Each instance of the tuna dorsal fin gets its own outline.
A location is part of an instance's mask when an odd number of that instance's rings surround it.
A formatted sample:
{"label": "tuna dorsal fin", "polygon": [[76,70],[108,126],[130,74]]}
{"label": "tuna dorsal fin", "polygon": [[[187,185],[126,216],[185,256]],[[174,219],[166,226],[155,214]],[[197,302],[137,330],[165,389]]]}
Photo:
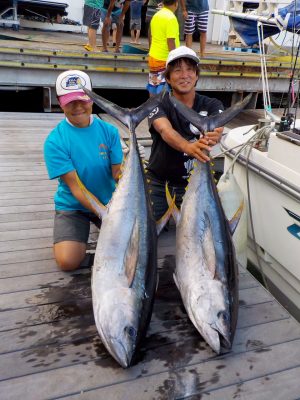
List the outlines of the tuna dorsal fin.
{"label": "tuna dorsal fin", "polygon": [[206,132],[213,131],[215,128],[223,126],[227,123],[242,111],[248,104],[252,98],[252,94],[249,94],[246,98],[219,114],[206,117],[201,117],[197,112],[192,109],[187,107],[180,101],[174,97],[175,96],[170,95],[170,100],[175,108],[201,132]]}
{"label": "tuna dorsal fin", "polygon": [[99,95],[98,95],[92,91],[89,90],[84,87],[82,87],[82,88],[89,97],[102,109],[107,113],[115,118],[128,128],[130,128],[130,123],[131,119],[130,115],[131,113],[129,109],[126,109],[119,106],[111,102]]}
{"label": "tuna dorsal fin", "polygon": [[237,210],[233,216],[229,221],[229,225],[232,236],[233,235],[237,227],[241,217],[244,207],[244,199],[242,199],[242,201],[240,205]]}
{"label": "tuna dorsal fin", "polygon": [[107,207],[100,202],[85,186],[80,179],[76,171],[75,173],[77,182],[81,190],[88,201],[93,208],[96,212],[99,218],[103,218],[103,217],[107,212]]}
{"label": "tuna dorsal fin", "polygon": [[213,278],[214,280],[216,269],[216,257],[213,239],[212,231],[210,221],[208,216],[205,212],[204,214],[205,218],[203,235],[201,239],[203,251],[203,257],[205,266],[207,267],[206,272],[212,280]]}
{"label": "tuna dorsal fin", "polygon": [[136,219],[132,229],[130,240],[128,244],[127,250],[124,257],[124,266],[125,274],[127,278],[128,282],[128,286],[131,287],[134,279],[137,265],[138,258],[139,240],[139,229],[138,224]]}

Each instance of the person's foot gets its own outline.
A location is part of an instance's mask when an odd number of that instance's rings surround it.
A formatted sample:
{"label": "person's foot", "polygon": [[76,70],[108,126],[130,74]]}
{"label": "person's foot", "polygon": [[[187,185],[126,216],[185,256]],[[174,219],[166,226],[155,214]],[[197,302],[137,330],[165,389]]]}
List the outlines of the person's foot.
{"label": "person's foot", "polygon": [[133,41],[130,41],[131,44],[135,44],[137,42]]}
{"label": "person's foot", "polygon": [[86,44],[85,46],[84,44],[84,49],[88,51],[94,51],[95,50],[90,44]]}
{"label": "person's foot", "polygon": [[141,42],[135,42],[136,45],[141,45]]}

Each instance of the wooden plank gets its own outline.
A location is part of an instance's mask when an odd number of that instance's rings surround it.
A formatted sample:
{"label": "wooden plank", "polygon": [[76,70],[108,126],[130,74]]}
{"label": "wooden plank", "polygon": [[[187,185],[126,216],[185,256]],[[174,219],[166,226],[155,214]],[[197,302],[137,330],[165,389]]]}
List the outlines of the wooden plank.
{"label": "wooden plank", "polygon": [[[177,385],[178,379],[176,372],[169,375],[158,387],[155,377],[149,377],[141,378],[138,389],[135,384],[122,383],[109,387],[105,387],[98,389],[81,390],[78,394],[66,396],[65,399],[72,400],[80,399],[89,400],[96,400],[100,399],[113,400],[140,400],[141,398],[148,400],[158,399],[156,400],[187,398],[185,399],[195,400],[199,399],[203,400],[207,399],[214,400],[234,399],[261,400],[269,400],[273,398],[275,393],[276,398],[284,400],[292,400],[299,397],[299,391],[297,387],[299,381],[300,367],[296,367],[286,371],[282,371],[246,381],[239,382],[233,385],[227,386],[223,386],[217,389],[206,389],[206,382],[201,383],[200,378],[195,371],[189,370],[196,373],[190,375],[190,378],[183,389],[178,393]],[[219,379],[217,374],[215,379]]]}
{"label": "wooden plank", "polygon": [[[129,388],[134,383],[136,393],[144,393],[146,387],[143,377],[148,376],[151,380],[151,387],[159,390],[164,387],[165,382],[172,379],[176,389],[176,398],[184,397],[186,392],[184,383],[192,383],[197,376],[197,383],[203,382],[198,387],[198,393],[205,392],[224,386],[238,384],[242,381],[247,381],[265,376],[266,362],[268,360],[269,374],[277,373],[285,369],[299,367],[300,351],[300,340],[294,340],[286,343],[271,346],[261,350],[247,351],[237,357],[232,353],[219,357],[209,357],[206,351],[195,347],[195,343],[181,348],[173,345],[167,350],[167,354],[160,354],[147,352],[143,362],[136,365],[124,371],[109,358],[103,359],[98,358],[83,364],[75,363],[71,366],[42,372],[6,380],[0,382],[0,390],[4,398],[18,399],[18,398],[34,400],[44,398],[55,398],[61,396],[73,394],[79,394],[83,391],[113,385],[111,389],[116,393],[115,382],[127,382]],[[173,355],[175,350],[180,357],[175,361]],[[179,360],[185,366],[181,368],[178,364]],[[46,352],[43,357],[48,357],[50,353]],[[101,366],[101,375],[98,371]],[[201,361],[201,356],[206,358]],[[100,392],[98,398],[102,397]]]}
{"label": "wooden plank", "polygon": [[[85,313],[76,317],[72,317],[70,312],[70,317],[62,320],[54,320],[45,323],[26,326],[24,321],[19,318],[19,327],[0,332],[0,353],[4,353],[22,350],[32,347],[38,347],[44,345],[70,343],[86,335],[86,328],[89,332],[89,336],[92,332],[96,335],[96,329],[91,306]],[[268,304],[256,304],[252,306],[249,315],[246,307],[241,307],[238,322],[238,329],[245,329],[257,326],[266,324],[270,322],[282,321],[289,320],[293,321],[288,314],[277,302],[273,301]],[[158,331],[166,331],[171,329],[180,333],[190,322],[186,314],[182,311],[180,318],[171,313],[163,320],[155,307],[147,335],[150,336],[154,334]],[[247,343],[247,348],[259,343],[252,340]],[[234,343],[239,347],[240,343],[237,335]],[[258,320],[255,314],[263,316]]]}
{"label": "wooden plank", "polygon": [[13,207],[8,206],[0,208],[0,215],[3,214],[11,214],[9,213],[17,214],[38,212],[54,210],[54,204],[49,202],[49,204],[30,205],[18,206],[11,206]]}
{"label": "wooden plank", "polygon": [[[90,322],[81,321],[85,329],[84,336],[80,337],[80,333],[75,329],[76,338],[70,338],[67,325],[61,331],[64,340],[69,338],[70,342],[62,340],[62,343],[56,343],[50,344],[42,337],[40,343],[36,342],[34,347],[10,353],[6,351],[0,355],[0,365],[5,365],[6,368],[0,370],[0,379],[9,379],[28,374],[46,371],[55,368],[67,367],[78,362],[82,363],[95,359],[107,360],[110,356],[104,347],[101,343],[95,327]],[[233,346],[232,353],[241,353],[252,350],[258,350],[282,343],[285,336],[288,341],[299,340],[300,333],[300,329],[298,325],[294,320],[277,321],[269,324],[265,324],[255,327],[244,329],[237,329],[237,339],[238,345]],[[195,343],[199,349],[200,342],[203,348],[202,353],[212,353],[208,347],[203,347],[203,340],[188,320],[184,327],[175,322],[172,330],[168,330],[162,325],[157,325],[155,332],[149,333],[141,352],[146,353],[150,359],[155,350],[155,343],[158,339],[158,335],[166,337],[163,346],[171,348],[177,346],[184,341],[181,336],[188,337],[188,341]],[[164,370],[163,361],[161,361],[160,369]],[[203,355],[199,354],[200,360],[203,361]],[[35,328],[32,326],[32,336]],[[147,364],[144,364],[144,368],[147,368]],[[151,370],[147,372],[151,375]],[[172,366],[176,368],[176,364]]]}
{"label": "wooden plank", "polygon": [[20,214],[14,214],[16,213],[8,214],[0,214],[0,224],[3,222],[8,223],[6,222],[25,221],[31,221],[49,219],[54,217],[54,210],[50,210],[52,211],[32,212],[28,212]]}

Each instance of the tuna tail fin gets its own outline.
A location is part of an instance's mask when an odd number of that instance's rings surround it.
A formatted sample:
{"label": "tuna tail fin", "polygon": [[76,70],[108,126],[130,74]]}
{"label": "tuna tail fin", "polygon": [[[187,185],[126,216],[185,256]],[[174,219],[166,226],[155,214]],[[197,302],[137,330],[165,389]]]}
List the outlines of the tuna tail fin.
{"label": "tuna tail fin", "polygon": [[112,116],[122,123],[124,125],[130,129],[131,121],[131,111],[127,108],[123,108],[113,103],[99,95],[98,95],[92,91],[89,90],[84,87],[82,87],[82,88],[89,97],[102,109],[108,114]]}
{"label": "tuna tail fin", "polygon": [[77,172],[75,172],[77,182],[86,199],[87,199],[90,204],[95,211],[96,215],[100,218],[103,218],[107,211],[107,207],[100,202],[84,185],[78,176]]}
{"label": "tuna tail fin", "polygon": [[[168,187],[168,183],[166,183],[166,196],[167,202],[169,206],[169,211],[171,208],[173,218],[174,218],[176,225],[179,223],[180,217],[181,216],[180,211],[176,205],[175,203],[176,195],[174,195],[173,199],[172,197]],[[173,205],[171,204],[173,203]],[[172,205],[172,208],[171,206]]]}
{"label": "tuna tail fin", "polygon": [[249,94],[246,98],[224,111],[218,114],[207,117],[201,117],[195,110],[191,109],[186,106],[180,101],[175,98],[175,97],[170,95],[170,100],[174,107],[200,131],[201,133],[213,131],[215,128],[224,126],[227,123],[242,111],[249,103],[252,97],[252,94]]}
{"label": "tuna tail fin", "polygon": [[145,119],[158,105],[166,93],[167,92],[163,91],[159,94],[149,98],[148,100],[138,107],[130,110],[132,115],[132,122],[133,128],[137,127],[141,121]]}
{"label": "tuna tail fin", "polygon": [[176,207],[175,202],[175,194],[173,198],[172,199],[170,194],[170,203],[168,200],[168,205],[169,205],[168,209],[164,215],[156,222],[156,226],[157,234],[158,236],[160,234],[162,230],[165,226],[173,213],[173,208]]}

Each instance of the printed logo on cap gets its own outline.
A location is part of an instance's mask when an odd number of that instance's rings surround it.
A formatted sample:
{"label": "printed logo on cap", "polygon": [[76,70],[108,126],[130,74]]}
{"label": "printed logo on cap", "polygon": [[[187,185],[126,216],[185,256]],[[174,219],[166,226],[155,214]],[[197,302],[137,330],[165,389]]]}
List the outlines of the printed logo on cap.
{"label": "printed logo on cap", "polygon": [[86,86],[86,82],[84,78],[77,75],[68,75],[63,79],[61,83],[61,87],[65,90],[70,90],[79,89],[78,85],[80,84],[81,85],[85,87]]}

